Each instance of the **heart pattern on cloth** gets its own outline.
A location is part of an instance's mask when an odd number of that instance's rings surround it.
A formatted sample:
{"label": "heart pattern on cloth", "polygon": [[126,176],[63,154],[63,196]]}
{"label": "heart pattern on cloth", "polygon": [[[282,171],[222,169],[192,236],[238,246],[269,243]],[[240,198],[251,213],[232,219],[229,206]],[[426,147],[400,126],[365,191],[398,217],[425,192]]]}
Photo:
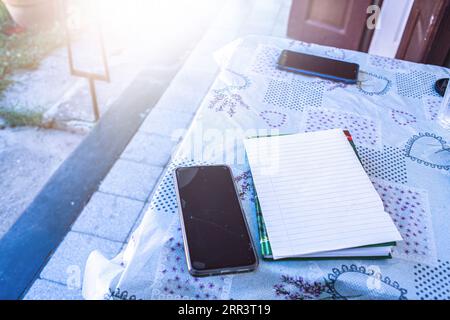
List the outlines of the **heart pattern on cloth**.
{"label": "heart pattern on cloth", "polygon": [[228,84],[224,87],[220,89],[215,90],[215,92],[222,93],[235,93],[239,91],[240,90],[244,90],[250,87],[251,83],[251,79],[245,75],[234,71],[230,69],[226,69],[225,68],[224,73],[226,76],[230,75],[230,77],[222,80]]}
{"label": "heart pattern on cloth", "polygon": [[416,122],[416,117],[410,113],[399,110],[395,110],[393,108],[391,111],[391,116],[395,123],[396,122],[398,125],[405,126]]}
{"label": "heart pattern on cloth", "polygon": [[283,275],[280,282],[273,286],[276,297],[288,300],[360,300],[380,299],[387,300],[407,300],[407,296],[408,291],[400,286],[400,283],[386,276],[382,275],[378,267],[374,266],[369,267],[353,265],[343,265],[333,268],[327,277],[321,279],[310,275],[311,280],[295,275]]}
{"label": "heart pattern on cloth", "polygon": [[287,117],[287,115],[280,112],[274,111],[264,111],[260,113],[260,117],[266,122],[269,127],[274,128],[278,128],[282,126],[286,123]]}
{"label": "heart pattern on cloth", "polygon": [[345,300],[357,299],[368,300],[373,299],[396,300],[407,300],[407,290],[401,287],[397,281],[392,280],[388,277],[384,277],[376,268],[371,269],[363,266],[358,266],[353,264],[349,266],[344,264],[341,268],[333,268],[332,272],[328,276],[328,285],[332,294],[333,299],[347,299]]}
{"label": "heart pattern on cloth", "polygon": [[392,81],[385,77],[379,75],[364,71],[360,71],[360,77],[358,88],[363,94],[371,96],[376,95],[384,95],[391,89],[392,85]]}
{"label": "heart pattern on cloth", "polygon": [[426,96],[422,99],[425,111],[425,115],[428,121],[433,121],[437,119],[439,109],[441,105],[442,101],[443,98],[439,97],[430,96]]}
{"label": "heart pattern on cloth", "polygon": [[373,66],[381,69],[393,71],[396,70],[404,69],[404,62],[400,60],[374,55],[370,55],[369,60],[370,64]]}
{"label": "heart pattern on cloth", "polygon": [[295,49],[299,47],[306,48],[310,48],[312,47],[312,43],[296,40],[291,40],[288,46],[291,49]]}
{"label": "heart pattern on cloth", "polygon": [[339,48],[329,48],[325,53],[325,55],[333,59],[344,60],[346,59],[346,55],[344,50]]}
{"label": "heart pattern on cloth", "polygon": [[405,156],[418,163],[429,167],[444,170],[450,170],[450,147],[448,147],[446,142],[443,138],[432,133],[419,133],[419,135],[414,135],[407,143],[405,149]]}

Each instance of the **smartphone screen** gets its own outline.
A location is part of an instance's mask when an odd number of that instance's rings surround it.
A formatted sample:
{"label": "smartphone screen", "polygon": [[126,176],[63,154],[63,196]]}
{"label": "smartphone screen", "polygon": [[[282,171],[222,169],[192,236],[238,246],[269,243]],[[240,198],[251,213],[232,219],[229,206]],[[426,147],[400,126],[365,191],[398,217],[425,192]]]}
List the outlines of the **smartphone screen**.
{"label": "smartphone screen", "polygon": [[230,169],[226,166],[202,166],[198,167],[183,167],[175,170],[184,239],[189,271],[194,275],[202,275],[232,272],[250,271],[257,267],[257,258],[245,218],[236,190]]}
{"label": "smartphone screen", "polygon": [[320,57],[286,50],[284,50],[280,56],[278,64],[280,69],[322,77],[337,81],[342,81],[350,83],[356,83],[358,78],[359,66],[358,64]]}

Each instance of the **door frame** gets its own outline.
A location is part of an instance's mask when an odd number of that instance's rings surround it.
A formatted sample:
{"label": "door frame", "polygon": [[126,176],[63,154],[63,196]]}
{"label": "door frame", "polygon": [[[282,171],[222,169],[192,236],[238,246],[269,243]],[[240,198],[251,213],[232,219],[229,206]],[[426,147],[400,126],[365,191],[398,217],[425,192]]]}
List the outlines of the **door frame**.
{"label": "door frame", "polygon": [[[431,25],[427,30],[424,40],[426,42],[426,46],[423,51],[420,58],[414,62],[428,63],[433,55],[432,49],[435,47],[435,40],[437,40],[442,28],[444,28],[447,22],[443,19],[450,9],[450,0],[443,0],[438,8],[436,8],[436,14],[433,18]],[[411,40],[411,36],[415,29],[416,22],[420,14],[420,10],[414,8],[420,4],[415,0],[398,50],[396,56],[399,59],[405,59],[409,45]],[[434,50],[441,50],[443,49],[438,47]],[[443,43],[445,47],[445,37]],[[443,63],[443,61],[437,64]]]}
{"label": "door frame", "polygon": [[450,13],[450,2],[449,0],[443,16],[442,21],[439,27],[435,38],[433,42],[430,50],[424,63],[445,66],[450,68]]}
{"label": "door frame", "polygon": [[415,0],[404,0],[403,5],[397,0],[385,0],[381,9],[381,13],[379,17],[379,29],[375,30],[368,52],[372,54],[393,58],[396,56],[412,8]]}

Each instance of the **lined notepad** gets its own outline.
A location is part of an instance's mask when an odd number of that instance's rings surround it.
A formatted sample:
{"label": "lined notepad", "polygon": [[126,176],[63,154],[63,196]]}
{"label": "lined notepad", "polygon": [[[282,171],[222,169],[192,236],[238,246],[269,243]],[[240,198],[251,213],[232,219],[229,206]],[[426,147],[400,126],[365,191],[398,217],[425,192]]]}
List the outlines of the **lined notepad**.
{"label": "lined notepad", "polygon": [[247,139],[244,142],[272,250],[273,258],[278,259],[311,255],[320,252],[326,252],[392,242],[403,240],[389,215],[385,213],[382,202],[360,163],[342,130],[337,129],[317,132],[282,136]]}

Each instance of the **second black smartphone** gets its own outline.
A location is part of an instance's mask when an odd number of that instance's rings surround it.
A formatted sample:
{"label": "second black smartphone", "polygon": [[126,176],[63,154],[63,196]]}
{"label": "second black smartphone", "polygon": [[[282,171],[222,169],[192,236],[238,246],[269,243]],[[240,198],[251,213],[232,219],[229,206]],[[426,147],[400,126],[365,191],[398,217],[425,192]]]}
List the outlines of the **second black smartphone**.
{"label": "second black smartphone", "polygon": [[335,81],[344,82],[350,84],[355,84],[358,80],[359,66],[358,64],[337,60],[311,55],[296,52],[288,50],[283,50],[278,61],[278,68],[288,71],[329,79]]}

